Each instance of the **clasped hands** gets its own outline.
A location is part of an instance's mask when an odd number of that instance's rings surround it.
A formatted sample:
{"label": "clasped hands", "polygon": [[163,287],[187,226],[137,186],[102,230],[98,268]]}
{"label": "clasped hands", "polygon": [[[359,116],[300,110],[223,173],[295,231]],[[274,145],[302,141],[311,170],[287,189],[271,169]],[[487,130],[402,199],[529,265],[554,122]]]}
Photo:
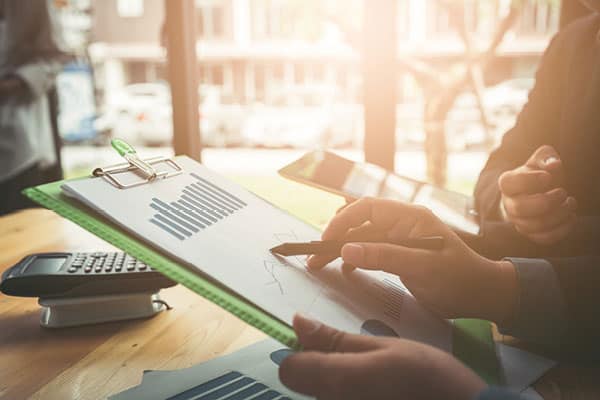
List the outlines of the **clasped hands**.
{"label": "clasped hands", "polygon": [[501,194],[501,213],[505,220],[513,224],[517,231],[535,243],[542,245],[551,245],[563,240],[573,228],[576,221],[577,200],[569,194],[565,188],[563,164],[558,153],[552,146],[545,145],[538,148],[524,164],[512,170],[503,173],[500,177],[498,183]]}

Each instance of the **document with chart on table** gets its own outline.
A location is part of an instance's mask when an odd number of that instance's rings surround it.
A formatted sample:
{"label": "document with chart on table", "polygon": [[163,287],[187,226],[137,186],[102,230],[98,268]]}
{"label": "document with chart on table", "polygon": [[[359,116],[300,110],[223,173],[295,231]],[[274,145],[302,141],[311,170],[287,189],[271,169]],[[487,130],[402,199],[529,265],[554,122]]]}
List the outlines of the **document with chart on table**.
{"label": "document with chart on table", "polygon": [[170,257],[180,261],[196,272],[221,284],[237,295],[287,324],[291,324],[294,313],[300,312],[342,330],[357,333],[392,334],[428,343],[448,351],[452,351],[452,327],[450,322],[437,318],[419,305],[397,277],[383,272],[357,270],[351,273],[342,273],[339,259],[318,272],[307,271],[304,257],[283,258],[272,254],[269,249],[284,242],[319,240],[321,232],[189,158],[181,156],[175,159],[184,171],[177,176],[125,189],[119,189],[100,177],[70,181],[62,185],[63,192],[90,207],[131,234],[151,245]]}

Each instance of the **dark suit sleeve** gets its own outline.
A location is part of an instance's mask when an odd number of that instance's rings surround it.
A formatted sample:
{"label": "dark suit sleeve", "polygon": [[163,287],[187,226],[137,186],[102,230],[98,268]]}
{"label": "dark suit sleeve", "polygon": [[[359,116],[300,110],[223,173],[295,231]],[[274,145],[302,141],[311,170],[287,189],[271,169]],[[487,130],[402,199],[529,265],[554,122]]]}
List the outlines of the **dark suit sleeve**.
{"label": "dark suit sleeve", "polygon": [[561,71],[564,63],[563,34],[559,34],[551,42],[543,57],[536,75],[535,87],[530,92],[528,101],[519,115],[515,126],[505,134],[499,148],[492,152],[478,179],[475,189],[475,207],[483,219],[499,219],[499,206],[500,192],[498,186],[498,178],[504,172],[522,165],[539,146],[546,144],[552,145],[557,135],[559,126],[561,93]]}
{"label": "dark suit sleeve", "polygon": [[518,281],[518,291],[516,295],[516,308],[510,319],[498,324],[498,328],[501,333],[511,335],[544,349],[554,358],[597,362],[600,358],[600,293],[600,256],[589,256],[585,257],[546,259],[525,259],[509,258],[515,267]]}
{"label": "dark suit sleeve", "polygon": [[574,227],[564,239],[550,246],[536,244],[515,230],[514,226],[510,223],[497,221],[483,221],[481,235],[475,236],[461,232],[457,232],[462,239],[472,248],[480,254],[490,259],[501,259],[505,257],[536,258],[559,257],[571,257],[591,255],[600,255],[600,246],[597,241],[600,236],[600,217],[590,216],[578,217]]}
{"label": "dark suit sleeve", "polygon": [[586,256],[588,257],[565,258],[552,258],[548,260],[552,265],[557,275],[566,306],[567,328],[562,348],[567,350],[570,355],[575,355],[581,358],[596,360],[600,359],[600,256]]}

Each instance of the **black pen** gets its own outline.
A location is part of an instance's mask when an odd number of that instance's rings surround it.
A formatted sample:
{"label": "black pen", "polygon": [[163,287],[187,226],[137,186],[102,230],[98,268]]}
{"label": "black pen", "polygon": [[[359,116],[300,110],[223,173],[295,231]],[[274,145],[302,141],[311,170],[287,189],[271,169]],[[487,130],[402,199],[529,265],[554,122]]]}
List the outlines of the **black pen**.
{"label": "black pen", "polygon": [[441,250],[444,246],[444,238],[440,236],[418,238],[401,240],[402,241],[380,240],[365,240],[343,241],[321,241],[301,242],[283,243],[270,249],[271,252],[282,256],[311,255],[321,255],[340,256],[342,247],[346,244],[356,242],[382,242],[399,245],[405,247],[428,250]]}

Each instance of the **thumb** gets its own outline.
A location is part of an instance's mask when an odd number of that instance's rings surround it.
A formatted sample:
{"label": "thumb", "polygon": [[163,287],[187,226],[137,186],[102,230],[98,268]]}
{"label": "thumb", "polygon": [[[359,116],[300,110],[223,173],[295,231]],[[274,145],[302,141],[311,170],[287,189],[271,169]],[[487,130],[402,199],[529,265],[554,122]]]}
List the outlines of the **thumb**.
{"label": "thumb", "polygon": [[342,247],[341,255],[344,262],[353,266],[366,269],[378,269],[393,273],[401,277],[423,270],[423,266],[430,263],[433,256],[430,251],[421,249],[411,248],[385,243],[348,243]]}
{"label": "thumb", "polygon": [[362,352],[380,348],[379,342],[376,338],[367,336],[349,334],[335,329],[296,313],[294,318],[293,325],[295,331],[301,344],[305,350],[311,350],[323,352]]}
{"label": "thumb", "polygon": [[528,161],[527,165],[531,167],[551,172],[555,171],[561,168],[562,162],[558,153],[552,146],[548,145],[543,145],[537,149]]}

